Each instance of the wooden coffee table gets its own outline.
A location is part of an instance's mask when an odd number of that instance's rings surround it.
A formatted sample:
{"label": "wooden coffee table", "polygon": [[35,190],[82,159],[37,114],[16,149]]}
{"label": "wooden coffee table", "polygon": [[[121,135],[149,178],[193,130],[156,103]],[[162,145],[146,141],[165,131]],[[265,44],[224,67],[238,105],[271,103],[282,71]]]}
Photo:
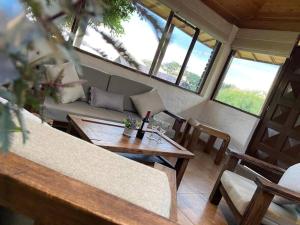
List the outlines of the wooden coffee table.
{"label": "wooden coffee table", "polygon": [[[69,125],[68,131],[74,134],[74,131],[81,138],[91,143],[109,150],[113,152],[122,153],[137,154],[147,156],[154,156],[162,158],[165,157],[173,157],[177,159],[175,166],[168,164],[168,166],[176,170],[176,178],[177,188],[178,188],[190,159],[194,158],[194,154],[164,135],[161,136],[161,142],[159,143],[148,138],[151,134],[151,130],[146,132],[144,137],[142,140],[135,138],[135,134],[129,138],[123,135],[124,125],[120,123],[86,117],[82,116],[68,115]],[[157,139],[160,134],[154,132],[153,134]],[[168,162],[165,159],[164,162]]]}

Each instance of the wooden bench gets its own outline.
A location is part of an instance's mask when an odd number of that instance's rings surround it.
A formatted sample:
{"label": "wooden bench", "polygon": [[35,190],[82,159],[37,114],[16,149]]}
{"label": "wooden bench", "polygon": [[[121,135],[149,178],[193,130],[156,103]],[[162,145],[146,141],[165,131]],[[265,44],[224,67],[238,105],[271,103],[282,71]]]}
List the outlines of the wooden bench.
{"label": "wooden bench", "polygon": [[68,225],[97,225],[110,224],[127,225],[136,224],[151,225],[155,224],[166,225],[176,224],[176,179],[174,171],[161,165],[155,165],[154,167],[163,171],[168,175],[173,200],[169,219],[165,218],[105,192],[59,173],[12,153],[5,155],[0,155],[0,205],[11,210],[22,214],[34,220],[35,224]]}

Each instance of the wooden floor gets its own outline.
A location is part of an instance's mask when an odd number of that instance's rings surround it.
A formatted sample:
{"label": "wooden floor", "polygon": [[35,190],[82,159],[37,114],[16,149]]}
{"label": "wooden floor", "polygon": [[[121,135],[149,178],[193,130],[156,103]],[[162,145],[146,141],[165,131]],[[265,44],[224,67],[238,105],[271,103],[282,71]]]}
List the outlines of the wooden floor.
{"label": "wooden floor", "polygon": [[222,165],[216,166],[213,161],[215,156],[213,153],[209,154],[203,152],[198,149],[194,152],[196,156],[195,159],[191,160],[182,181],[177,194],[178,219],[178,223],[184,225],[236,225],[234,219],[225,202],[222,200],[218,208],[208,202],[208,198]]}

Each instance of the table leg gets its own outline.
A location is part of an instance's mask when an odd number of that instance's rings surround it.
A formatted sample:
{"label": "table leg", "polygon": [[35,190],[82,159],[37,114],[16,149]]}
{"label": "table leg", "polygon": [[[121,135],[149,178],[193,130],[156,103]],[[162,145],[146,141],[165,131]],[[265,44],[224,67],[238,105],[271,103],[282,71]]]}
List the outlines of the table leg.
{"label": "table leg", "polygon": [[190,159],[187,159],[179,158],[176,163],[175,167],[176,173],[176,177],[177,189],[178,189],[184,174],[188,164],[189,160]]}

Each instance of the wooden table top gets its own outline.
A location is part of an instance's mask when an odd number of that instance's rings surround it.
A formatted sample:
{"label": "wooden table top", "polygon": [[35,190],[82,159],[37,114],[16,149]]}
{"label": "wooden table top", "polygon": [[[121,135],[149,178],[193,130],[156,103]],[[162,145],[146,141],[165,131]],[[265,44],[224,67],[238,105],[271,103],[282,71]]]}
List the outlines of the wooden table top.
{"label": "wooden table top", "polygon": [[[143,139],[141,140],[135,137],[136,132],[130,138],[123,135],[124,125],[121,123],[112,122],[105,120],[95,119],[87,117],[81,116],[69,115],[68,117],[71,124],[76,131],[80,134],[82,138],[98,146],[100,146],[114,152],[137,154],[149,155],[162,156],[167,156],[181,158],[193,158],[194,154],[190,152],[186,149],[175,142],[166,136],[162,134],[161,142],[157,143],[155,140],[151,140],[148,138],[151,134],[151,130],[146,132]],[[155,138],[159,138],[159,134],[155,132],[153,134]]]}

